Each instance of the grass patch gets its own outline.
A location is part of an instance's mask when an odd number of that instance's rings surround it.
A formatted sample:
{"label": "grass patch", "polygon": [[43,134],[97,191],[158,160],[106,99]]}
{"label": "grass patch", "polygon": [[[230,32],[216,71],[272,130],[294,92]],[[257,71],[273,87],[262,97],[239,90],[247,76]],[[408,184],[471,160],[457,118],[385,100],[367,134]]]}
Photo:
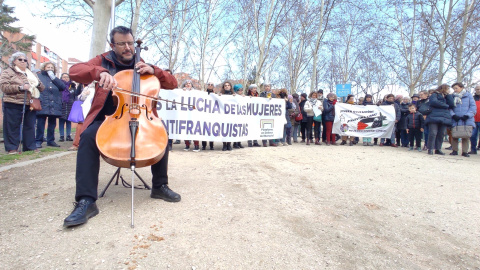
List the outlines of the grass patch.
{"label": "grass patch", "polygon": [[40,149],[40,152],[36,153],[33,151],[27,151],[23,152],[20,154],[15,154],[9,155],[8,153],[4,153],[0,154],[0,166],[5,165],[12,164],[23,161],[37,159],[51,154],[55,152],[64,152],[68,149],[64,149],[55,147],[46,147],[48,148],[44,148]]}

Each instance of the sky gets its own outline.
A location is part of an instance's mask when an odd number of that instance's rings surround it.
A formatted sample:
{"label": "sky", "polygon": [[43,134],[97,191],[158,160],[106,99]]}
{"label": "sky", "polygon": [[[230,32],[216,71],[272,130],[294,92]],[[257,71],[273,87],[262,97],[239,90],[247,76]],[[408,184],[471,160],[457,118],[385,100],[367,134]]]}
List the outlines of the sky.
{"label": "sky", "polygon": [[89,29],[85,29],[84,25],[78,25],[64,24],[57,28],[56,24],[56,19],[50,18],[44,19],[37,15],[47,11],[41,1],[29,0],[6,0],[4,4],[15,8],[13,16],[20,20],[13,24],[13,26],[22,27],[22,33],[32,34],[36,36],[36,41],[47,47],[58,55],[63,59],[74,58],[84,61],[89,60],[90,36],[91,34]]}

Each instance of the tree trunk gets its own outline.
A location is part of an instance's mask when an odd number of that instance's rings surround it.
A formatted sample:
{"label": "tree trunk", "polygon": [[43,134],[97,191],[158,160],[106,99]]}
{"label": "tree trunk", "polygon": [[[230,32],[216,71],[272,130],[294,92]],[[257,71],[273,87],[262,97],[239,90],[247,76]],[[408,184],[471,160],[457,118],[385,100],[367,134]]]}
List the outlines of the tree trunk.
{"label": "tree trunk", "polygon": [[131,27],[133,34],[133,35],[135,38],[136,34],[138,26],[140,14],[140,8],[142,4],[143,0],[136,0],[135,10],[133,16],[132,24]]}
{"label": "tree trunk", "polygon": [[104,52],[105,50],[106,41],[108,40],[108,28],[109,22],[111,15],[111,0],[97,0],[93,6],[93,11],[94,17],[92,31],[92,37],[90,51],[90,58],[94,58],[95,56],[100,54]]}

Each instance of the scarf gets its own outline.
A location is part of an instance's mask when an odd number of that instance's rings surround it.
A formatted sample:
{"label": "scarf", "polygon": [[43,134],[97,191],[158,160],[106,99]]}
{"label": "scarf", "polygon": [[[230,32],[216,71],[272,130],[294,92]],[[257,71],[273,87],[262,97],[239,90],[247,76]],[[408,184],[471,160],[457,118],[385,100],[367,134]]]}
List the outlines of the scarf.
{"label": "scarf", "polygon": [[464,88],[461,92],[457,93],[458,92],[453,93],[454,99],[454,101],[455,105],[460,104],[462,104],[462,100],[461,102],[462,97],[466,94],[466,90]]}
{"label": "scarf", "polygon": [[69,90],[72,82],[70,81],[66,82],[64,82],[65,86],[65,87],[62,93],[62,102],[64,103],[68,103],[70,99],[70,92]]}
{"label": "scarf", "polygon": [[33,98],[39,98],[40,96],[40,92],[37,88],[39,81],[36,75],[31,72],[28,68],[24,71],[20,70],[17,66],[15,66],[15,70],[18,72],[25,74],[27,77],[28,82],[30,86],[30,87],[28,90]]}

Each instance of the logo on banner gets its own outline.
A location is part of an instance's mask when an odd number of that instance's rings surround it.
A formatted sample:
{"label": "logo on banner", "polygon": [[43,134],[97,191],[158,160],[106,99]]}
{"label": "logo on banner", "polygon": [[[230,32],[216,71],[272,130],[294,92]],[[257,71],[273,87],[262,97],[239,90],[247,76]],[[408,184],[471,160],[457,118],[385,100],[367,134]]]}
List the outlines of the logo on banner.
{"label": "logo on banner", "polygon": [[274,136],[274,120],[272,119],[261,119],[260,122],[260,127],[261,125],[260,132],[261,132],[260,137],[265,138],[270,138]]}
{"label": "logo on banner", "polygon": [[372,137],[389,137],[394,128],[395,120],[395,111],[393,106],[375,106],[369,105],[365,106],[337,103],[335,107],[335,120],[333,126],[333,132],[345,136]]}

